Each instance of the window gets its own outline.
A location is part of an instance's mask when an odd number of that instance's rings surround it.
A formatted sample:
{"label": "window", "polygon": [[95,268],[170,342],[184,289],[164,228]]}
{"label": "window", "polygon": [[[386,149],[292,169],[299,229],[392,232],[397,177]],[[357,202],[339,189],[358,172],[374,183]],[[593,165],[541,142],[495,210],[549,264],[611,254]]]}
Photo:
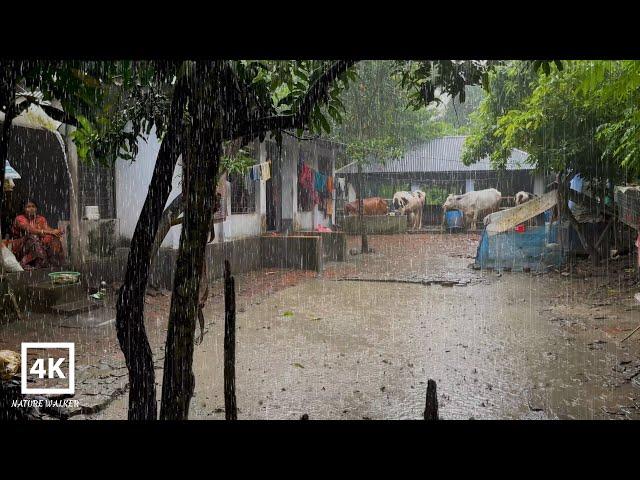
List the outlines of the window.
{"label": "window", "polygon": [[[239,214],[254,213],[256,208],[256,182],[249,178],[249,171],[247,170],[241,173],[230,172],[227,179],[230,184],[230,192],[229,196],[230,206],[230,214]],[[244,148],[245,155],[253,158],[256,164],[259,158],[259,151],[254,144],[250,144]]]}
{"label": "window", "polygon": [[249,179],[246,175],[230,174],[228,179],[231,185],[231,214],[236,214],[255,213],[255,182]]}

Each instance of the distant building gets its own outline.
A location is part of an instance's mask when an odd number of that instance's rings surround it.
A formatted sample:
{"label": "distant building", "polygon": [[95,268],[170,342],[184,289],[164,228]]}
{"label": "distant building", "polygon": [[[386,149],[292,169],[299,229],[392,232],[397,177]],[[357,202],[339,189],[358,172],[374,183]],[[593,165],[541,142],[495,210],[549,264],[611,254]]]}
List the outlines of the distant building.
{"label": "distant building", "polygon": [[[449,136],[432,140],[409,149],[403,157],[382,164],[374,162],[362,168],[363,197],[379,196],[390,199],[396,191],[421,189],[427,193],[427,203],[431,203],[434,207],[441,206],[443,198],[448,194],[461,194],[471,191],[492,188],[498,189],[504,197],[509,197],[522,190],[538,194],[545,193],[545,179],[544,175],[534,173],[534,167],[526,162],[528,154],[518,149],[513,150],[504,170],[497,170],[493,168],[489,157],[482,158],[469,166],[463,164],[462,155],[465,136]],[[347,197],[344,201],[354,201],[356,196],[355,187],[358,174],[357,164],[354,162],[336,170],[336,176],[346,178],[347,186]],[[429,223],[438,219],[429,219],[429,208],[425,209],[425,221]],[[434,217],[437,217],[437,208],[432,208]]]}

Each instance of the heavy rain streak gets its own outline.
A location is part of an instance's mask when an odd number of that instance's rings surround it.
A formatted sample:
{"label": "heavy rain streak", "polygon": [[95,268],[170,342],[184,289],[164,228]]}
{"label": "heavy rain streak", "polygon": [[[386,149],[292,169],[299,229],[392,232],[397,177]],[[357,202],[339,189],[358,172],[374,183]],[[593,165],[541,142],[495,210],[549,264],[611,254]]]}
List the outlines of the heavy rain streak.
{"label": "heavy rain streak", "polygon": [[0,205],[2,244],[0,343],[0,418],[12,420],[121,419],[142,420],[345,419],[640,419],[640,62],[621,60],[490,60],[101,61],[3,60],[0,66],[0,162],[5,165]]}

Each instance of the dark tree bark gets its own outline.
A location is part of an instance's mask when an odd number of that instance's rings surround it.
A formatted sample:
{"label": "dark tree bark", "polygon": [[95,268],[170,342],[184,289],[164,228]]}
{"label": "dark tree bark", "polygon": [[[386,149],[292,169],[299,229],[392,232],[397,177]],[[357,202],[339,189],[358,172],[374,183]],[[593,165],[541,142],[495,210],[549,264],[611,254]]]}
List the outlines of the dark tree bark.
{"label": "dark tree bark", "polygon": [[363,186],[362,171],[362,167],[360,163],[358,163],[358,185],[357,192],[358,212],[361,234],[361,253],[364,254],[369,253],[368,238],[365,230],[365,226],[363,216],[363,201],[362,194]]}
{"label": "dark tree bark", "polygon": [[222,77],[224,71],[223,61],[199,65],[198,77],[211,78],[212,89],[199,88],[194,94],[193,102],[190,106],[192,122],[185,137],[185,147],[183,151],[183,197],[186,201],[174,280],[166,345],[160,418],[166,420],[184,420],[188,418],[190,402],[194,392],[195,380],[192,369],[195,323],[198,311],[200,285],[205,259],[205,250],[215,206],[216,182],[222,150],[222,135],[218,127],[224,122],[225,107],[233,105],[232,99],[225,96],[229,93]]}
{"label": "dark tree bark", "polygon": [[165,349],[165,360],[160,419],[184,420],[188,418],[189,408],[195,385],[192,367],[195,327],[199,301],[198,296],[205,257],[205,249],[209,232],[209,219],[213,214],[213,198],[215,194],[215,183],[211,181],[218,166],[220,151],[219,147],[208,153],[211,159],[206,162],[195,162],[193,158],[186,160],[187,203],[184,216],[172,296],[168,331]]}
{"label": "dark tree bark", "polygon": [[426,397],[426,401],[424,415],[424,420],[438,420],[438,409],[437,390],[436,383],[433,379],[429,379],[427,384]]}
{"label": "dark tree bark", "polygon": [[[166,346],[160,419],[180,420],[188,418],[190,400],[193,395],[195,381],[192,370],[195,323],[197,312],[199,287],[210,220],[213,215],[216,185],[213,179],[217,178],[223,141],[241,138],[243,142],[269,131],[285,128],[304,127],[314,106],[326,98],[332,82],[355,61],[337,61],[311,86],[297,113],[290,116],[267,117],[253,116],[249,113],[251,99],[238,83],[233,71],[226,62],[196,63],[194,78],[198,79],[198,86],[193,87],[189,105],[192,120],[191,133],[185,141],[189,148],[182,149],[185,166],[184,178],[188,192],[183,198],[185,206],[172,298]],[[160,207],[158,218],[163,215]]]}
{"label": "dark tree bark", "polygon": [[163,211],[172,187],[173,174],[180,151],[180,138],[182,126],[182,118],[187,92],[183,81],[178,81],[175,89],[171,107],[169,127],[162,142],[157,158],[146,199],[132,238],[123,284],[119,290],[116,306],[116,326],[118,340],[124,355],[129,373],[129,400],[128,419],[133,420],[157,420],[157,408],[154,363],[144,324],[144,296],[150,272],[151,255],[152,247]]}
{"label": "dark tree bark", "polygon": [[236,315],[235,292],[235,279],[231,275],[230,266],[229,262],[225,260],[225,324],[224,347],[224,385],[225,407],[225,416],[227,420],[237,420],[237,409],[235,389],[235,327]]}

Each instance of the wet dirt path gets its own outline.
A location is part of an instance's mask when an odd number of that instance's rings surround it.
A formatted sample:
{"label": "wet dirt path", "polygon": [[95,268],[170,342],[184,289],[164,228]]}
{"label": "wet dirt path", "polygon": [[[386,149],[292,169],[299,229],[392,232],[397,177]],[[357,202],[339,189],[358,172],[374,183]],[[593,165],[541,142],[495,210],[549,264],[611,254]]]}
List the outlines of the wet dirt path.
{"label": "wet dirt path", "polygon": [[[375,254],[350,258],[347,263],[330,265],[322,278],[311,278],[238,309],[236,384],[240,419],[296,419],[306,413],[312,419],[421,419],[427,379],[432,378],[437,381],[441,417],[449,419],[561,419],[640,418],[639,343],[637,336],[622,344],[618,343],[640,320],[639,310],[618,300],[603,301],[598,295],[611,296],[595,280],[585,281],[558,275],[494,274],[469,270],[474,238],[425,237],[414,243],[415,258],[401,257],[394,249],[418,238],[398,235],[397,244],[374,237]],[[197,384],[189,418],[223,419],[222,365],[224,332],[218,303],[205,309],[209,329],[203,344],[195,349],[194,370]],[[466,279],[466,286],[422,285],[333,280],[354,275],[361,278]],[[126,398],[124,394],[94,418],[126,418]]]}

